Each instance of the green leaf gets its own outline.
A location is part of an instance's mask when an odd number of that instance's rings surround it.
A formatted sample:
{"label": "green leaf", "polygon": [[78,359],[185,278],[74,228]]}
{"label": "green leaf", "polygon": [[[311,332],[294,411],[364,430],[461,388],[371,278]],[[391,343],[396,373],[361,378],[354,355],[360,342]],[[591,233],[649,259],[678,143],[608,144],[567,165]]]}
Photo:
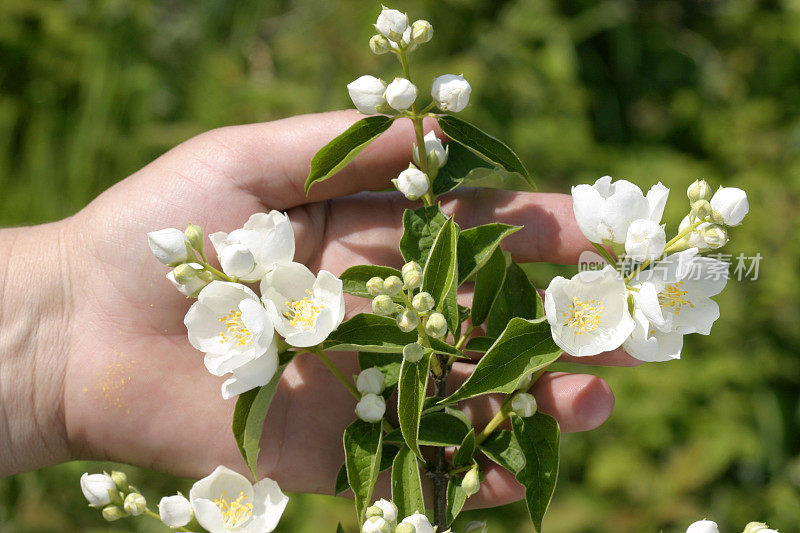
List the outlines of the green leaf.
{"label": "green leaf", "polygon": [[394,353],[381,353],[359,352],[358,356],[359,366],[361,370],[376,367],[383,373],[385,382],[384,397],[388,397],[392,392],[398,381],[399,377],[400,367],[403,359],[402,354]]}
{"label": "green leaf", "polygon": [[525,458],[513,432],[506,430],[501,430],[491,433],[481,444],[479,448],[487,457],[497,464],[516,474],[525,466]]}
{"label": "green leaf", "polygon": [[476,449],[476,441],[474,427],[467,434],[462,441],[458,449],[453,456],[453,466],[456,467],[464,466],[471,463]]}
{"label": "green leaf", "polygon": [[515,172],[519,174],[535,189],[535,184],[521,160],[509,147],[499,140],[469,123],[451,115],[443,115],[438,118],[439,126],[449,138],[471,149],[482,157],[509,172]]}
{"label": "green leaf", "polygon": [[481,358],[470,376],[455,393],[445,400],[449,403],[459,401],[475,396],[492,392],[510,393],[514,391],[521,377],[546,367],[558,358],[561,352],[552,339],[549,323],[544,317],[533,322],[515,317],[485,355]]}
{"label": "green leaf", "polygon": [[[372,299],[374,297],[366,290],[366,284],[368,280],[374,277],[379,277],[384,279],[390,276],[396,276],[402,278],[401,272],[395,269],[389,267],[372,265],[357,265],[346,270],[339,276],[343,284],[343,289],[345,293],[360,297]],[[398,296],[397,301],[402,301]]]}
{"label": "green leaf", "polygon": [[387,130],[393,121],[392,117],[378,115],[361,119],[318,151],[311,160],[310,173],[305,183],[305,189],[306,195],[315,183],[326,180],[340,170],[359,154],[365,147],[382,133]]}
{"label": "green leaf", "polygon": [[542,521],[551,500],[557,480],[559,464],[559,448],[560,432],[558,424],[554,418],[542,413],[536,413],[533,417],[522,418],[512,414],[511,418],[512,428],[525,460],[525,465],[516,475],[517,480],[525,487],[527,506],[536,531],[541,531]]}
{"label": "green leaf", "polygon": [[544,310],[541,297],[523,270],[518,264],[511,262],[507,268],[506,275],[502,288],[496,299],[488,316],[487,335],[491,337],[497,337],[506,327],[512,318],[517,317],[527,319],[537,319],[544,316]]}
{"label": "green leaf", "polygon": [[448,482],[447,493],[446,521],[448,526],[450,526],[460,513],[466,501],[467,497],[466,493],[461,487],[459,478],[455,476],[451,476]]}
{"label": "green leaf", "polygon": [[483,353],[487,352],[496,341],[496,338],[481,336],[473,337],[468,340],[464,349],[466,351],[483,352]]}
{"label": "green leaf", "polygon": [[424,266],[433,243],[447,219],[438,205],[434,206],[422,207],[415,210],[405,210],[403,217],[404,232],[399,245],[402,256],[406,262],[415,261]]}
{"label": "green leaf", "polygon": [[485,171],[494,169],[494,166],[475,154],[473,151],[458,143],[450,143],[447,148],[448,152],[448,156],[446,164],[439,169],[432,185],[432,193],[437,196],[448,192],[456,188],[464,182],[473,171],[480,169]]}
{"label": "green leaf", "polygon": [[337,527],[337,533],[345,533],[345,531],[341,523],[339,523]]}
{"label": "green leaf", "polygon": [[458,228],[450,217],[442,227],[434,242],[424,268],[422,290],[430,293],[436,302],[436,310],[440,311],[445,317],[450,330],[454,335],[459,328],[458,305],[456,300],[458,284],[458,268],[456,254],[457,250]]}
{"label": "green leaf", "polygon": [[282,375],[288,363],[279,366],[275,374],[267,384],[239,395],[235,407],[232,424],[232,430],[241,454],[255,479],[258,479],[257,468],[258,457],[260,452],[260,441],[266,416],[273,397],[276,391]]}
{"label": "green leaf", "polygon": [[[387,444],[384,439],[381,456],[379,471],[382,472],[390,468],[391,468],[394,458],[401,448],[392,444]],[[337,474],[335,485],[335,490],[334,495],[338,495],[349,488],[349,484],[347,476],[346,465],[342,464]]]}
{"label": "green leaf", "polygon": [[416,456],[409,448],[404,446],[400,450],[395,457],[392,467],[391,486],[392,500],[398,509],[398,517],[403,517],[411,515],[418,511],[424,513],[425,509],[418,461]]}
{"label": "green leaf", "polygon": [[496,248],[491,256],[483,266],[477,273],[476,277],[471,315],[471,321],[472,325],[477,326],[483,323],[487,318],[497,298],[501,291],[506,275],[507,269],[505,256],[500,248]]}
{"label": "green leaf", "polygon": [[[417,441],[420,445],[433,446],[457,446],[462,444],[467,434],[472,428],[469,422],[449,412],[443,411],[438,411],[421,416]],[[399,428],[386,435],[385,440],[389,442],[403,443],[403,434]]]}
{"label": "green leaf", "polygon": [[497,250],[500,243],[503,239],[523,228],[522,227],[498,223],[492,223],[463,230],[459,233],[457,246],[458,268],[458,275],[459,285],[464,282],[484,265]]}
{"label": "green leaf", "polygon": [[414,363],[404,360],[401,365],[400,376],[398,384],[398,416],[400,428],[405,442],[414,453],[421,457],[418,440],[421,413],[427,387],[431,354],[429,350],[420,360]]}
{"label": "green leaf", "polygon": [[345,429],[343,439],[345,454],[345,460],[348,482],[355,496],[355,504],[360,523],[364,521],[364,514],[370,503],[373,490],[379,471],[382,442],[382,429],[380,423],[371,424],[359,419],[355,421]]}

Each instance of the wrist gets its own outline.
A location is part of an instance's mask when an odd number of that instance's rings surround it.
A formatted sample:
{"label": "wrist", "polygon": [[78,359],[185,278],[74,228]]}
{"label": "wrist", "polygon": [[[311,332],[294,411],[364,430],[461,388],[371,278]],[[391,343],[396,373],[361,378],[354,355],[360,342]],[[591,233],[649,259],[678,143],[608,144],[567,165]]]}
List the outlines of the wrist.
{"label": "wrist", "polygon": [[62,247],[62,235],[68,221],[37,226],[0,230],[0,343],[0,423],[4,429],[0,434],[0,476],[40,467],[69,459],[63,413],[63,396],[69,329],[67,308],[69,300],[69,269]]}

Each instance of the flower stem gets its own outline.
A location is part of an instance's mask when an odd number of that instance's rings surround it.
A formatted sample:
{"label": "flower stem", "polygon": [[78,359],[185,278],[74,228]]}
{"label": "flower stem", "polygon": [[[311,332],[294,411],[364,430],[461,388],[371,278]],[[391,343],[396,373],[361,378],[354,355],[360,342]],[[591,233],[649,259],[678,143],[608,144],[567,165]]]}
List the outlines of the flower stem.
{"label": "flower stem", "polygon": [[616,261],[606,249],[602,246],[598,244],[593,242],[592,244],[599,253],[607,260],[610,265],[615,265]]}
{"label": "flower stem", "polygon": [[361,400],[361,395],[353,384],[347,378],[330,358],[319,346],[316,346],[308,349],[309,353],[316,355],[320,360],[350,393],[357,400]]}
{"label": "flower stem", "polygon": [[495,415],[487,424],[481,432],[476,438],[476,445],[479,445],[509,417],[510,411],[510,406],[512,395],[508,395],[500,409]]}
{"label": "flower stem", "polygon": [[[145,513],[149,516],[157,520],[162,523],[161,521],[161,517],[157,514],[148,508],[146,508]],[[190,532],[190,530],[185,527],[178,527],[176,528],[169,528],[170,530],[175,531]],[[169,527],[167,526],[165,525],[165,527]]]}
{"label": "flower stem", "polygon": [[237,282],[236,279],[229,276],[213,267],[206,262],[202,260],[201,265],[208,271],[226,281],[233,282]]}

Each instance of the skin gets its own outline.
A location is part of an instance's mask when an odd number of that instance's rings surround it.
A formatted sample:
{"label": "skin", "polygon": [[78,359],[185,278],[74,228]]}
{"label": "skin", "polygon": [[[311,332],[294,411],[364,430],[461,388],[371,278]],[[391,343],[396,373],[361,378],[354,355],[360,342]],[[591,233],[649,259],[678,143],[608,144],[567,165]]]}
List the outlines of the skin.
{"label": "skin", "polygon": [[[220,464],[247,472],[229,431],[235,400],[222,400],[219,387],[224,379],[210,375],[202,365],[202,355],[188,344],[183,318],[192,301],[177,293],[164,277],[168,270],[151,255],[145,236],[148,231],[197,223],[209,232],[239,228],[252,213],[276,209],[289,213],[297,241],[296,259],[313,270],[326,269],[337,275],[351,265],[367,263],[402,266],[397,248],[402,210],[412,205],[397,194],[364,193],[391,187],[390,180],[409,164],[413,137],[410,121],[399,121],[335,178],[315,186],[307,198],[302,189],[314,152],[360,117],[352,111],[294,117],[269,123],[222,128],[190,139],[100,195],[73,217],[48,225],[0,231],[0,273],[4,273],[0,303],[0,417],[7,431],[0,432],[0,474],[7,475],[72,459],[108,459],[195,478],[203,477]],[[260,474],[277,480],[284,490],[330,493],[343,456],[340,439],[344,428],[354,419],[354,400],[315,357],[303,354],[286,371],[267,418],[260,457]],[[569,195],[469,190],[443,199],[443,209],[464,227],[496,221],[526,226],[503,243],[518,261],[576,262],[581,251],[592,249],[575,224]],[[614,401],[608,384],[591,375],[548,373],[532,388],[542,410],[556,417],[564,431],[585,431],[600,425],[611,413]],[[511,474],[489,464],[481,491],[468,501],[474,506],[498,505],[519,499],[523,493]],[[492,417],[501,400],[490,396],[463,403],[463,408],[479,429]],[[634,360],[620,351],[589,358],[563,358],[587,364],[632,365]],[[332,353],[332,357],[348,377],[358,372],[353,353]],[[471,363],[456,363],[449,383],[452,390],[470,374]],[[347,299],[348,317],[368,309],[368,300]]]}

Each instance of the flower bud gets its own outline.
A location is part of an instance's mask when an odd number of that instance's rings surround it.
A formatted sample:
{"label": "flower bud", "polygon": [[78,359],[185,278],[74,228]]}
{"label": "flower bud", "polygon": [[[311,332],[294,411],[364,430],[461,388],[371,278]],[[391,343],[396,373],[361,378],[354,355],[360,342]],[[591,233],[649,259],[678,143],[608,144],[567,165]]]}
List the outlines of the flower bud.
{"label": "flower bud", "polygon": [[383,512],[381,508],[373,505],[373,506],[368,507],[365,513],[365,517],[368,519],[374,516],[381,517],[382,519],[383,515]]}
{"label": "flower bud", "polygon": [[405,288],[413,290],[421,286],[423,270],[416,261],[412,261],[407,263],[402,267],[401,272],[403,279]]}
{"label": "flower bud", "polygon": [[418,92],[416,86],[406,79],[397,77],[385,88],[384,97],[389,106],[398,111],[405,111],[415,102]]}
{"label": "flower bud", "polygon": [[419,323],[419,318],[417,314],[412,310],[404,309],[398,316],[396,320],[398,326],[401,331],[405,332],[409,332],[415,329]]}
{"label": "flower bud", "polygon": [[245,277],[253,271],[255,267],[255,258],[250,250],[244,244],[233,244],[224,247],[219,257],[220,263],[223,271],[228,275],[235,278]]}
{"label": "flower bud", "polygon": [[464,533],[488,533],[488,525],[484,520],[483,522],[479,521],[470,521],[465,526]]}
{"label": "flower bud", "polygon": [[[438,139],[433,131],[430,131],[424,138],[424,152],[428,157],[429,168],[433,168],[437,169],[444,166],[448,157],[448,151],[443,145],[440,139]],[[414,162],[419,166],[419,152],[416,144],[414,144],[414,148],[412,154]]]}
{"label": "flower bud", "polygon": [[516,390],[521,391],[526,391],[530,389],[533,383],[534,374],[528,374],[521,378],[516,386]]}
{"label": "flower bud", "polygon": [[696,217],[702,220],[712,215],[712,209],[710,203],[706,200],[697,200],[691,204],[691,213]]}
{"label": "flower bud", "polygon": [[435,307],[435,301],[431,295],[427,292],[420,292],[414,296],[412,301],[412,305],[418,313],[425,313],[431,310]]}
{"label": "flower bud", "polygon": [[406,345],[403,349],[403,358],[410,363],[414,363],[418,361],[422,358],[426,351],[425,347],[418,343],[411,343]]}
{"label": "flower bud", "polygon": [[390,296],[383,294],[375,297],[372,302],[372,309],[374,314],[385,316],[393,315],[396,312],[397,306]]}
{"label": "flower bud", "polygon": [[512,399],[511,406],[512,410],[520,417],[529,417],[535,414],[538,406],[534,396],[528,393],[518,392]]}
{"label": "flower bud", "polygon": [[425,328],[427,334],[435,338],[443,338],[447,332],[447,324],[444,316],[438,312],[434,312],[428,317]]}
{"label": "flower bud", "polygon": [[648,219],[637,219],[630,224],[627,231],[625,242],[625,249],[627,256],[637,261],[654,260],[662,255],[664,251],[666,243],[666,236],[664,228],[657,223]]}
{"label": "flower bud", "polygon": [[189,224],[186,229],[184,233],[188,240],[191,246],[195,249],[202,252],[204,243],[204,233],[201,227],[197,225],[193,224]]}
{"label": "flower bud", "polygon": [[730,187],[720,187],[710,200],[710,203],[713,210],[720,214],[723,223],[728,226],[735,226],[741,224],[743,219],[749,211],[749,204],[746,193],[741,189]]}
{"label": "flower bud", "polygon": [[383,7],[383,8],[375,24],[376,30],[382,35],[394,41],[398,41],[402,39],[402,35],[406,30],[409,24],[408,15],[399,11]]}
{"label": "flower bud", "polygon": [[376,34],[370,39],[369,44],[371,51],[377,55],[381,55],[387,53],[392,49],[390,41],[384,36],[380,34]]}
{"label": "flower bud", "polygon": [[430,22],[423,20],[416,20],[411,27],[411,41],[417,45],[429,42],[433,36],[433,28]]}
{"label": "flower bud", "polygon": [[467,472],[463,479],[461,483],[461,487],[464,491],[468,497],[470,497],[478,492],[480,488],[480,477],[479,472],[477,466],[475,466]]}
{"label": "flower bud", "polygon": [[413,527],[413,529],[406,529],[400,530],[400,524],[394,533],[433,533],[434,529],[433,526],[424,514],[418,512],[407,517],[402,520],[401,525],[409,525]]}
{"label": "flower bud", "polygon": [[416,528],[413,524],[407,523],[400,523],[395,529],[395,533],[416,533]]}
{"label": "flower bud", "polygon": [[129,514],[133,516],[138,516],[144,513],[147,505],[146,500],[143,495],[134,492],[127,495],[124,501],[124,510]]}
{"label": "flower bud", "polygon": [[366,284],[367,291],[373,296],[377,296],[384,293],[384,280],[381,278],[376,276],[368,280]]}
{"label": "flower bud", "polygon": [[129,490],[129,485],[126,474],[124,472],[116,471],[112,471],[110,475],[111,478],[114,482],[116,487],[119,491],[126,492]]}
{"label": "flower bud", "polygon": [[765,523],[753,522],[749,522],[745,527],[743,533],[778,533],[776,530],[772,529]]}
{"label": "flower bud", "polygon": [[384,281],[384,292],[390,296],[394,296],[398,294],[403,288],[403,281],[399,277],[395,276],[388,276]]}
{"label": "flower bud", "polygon": [[110,505],[103,508],[102,513],[103,518],[108,522],[112,522],[121,519],[127,515],[124,510],[119,507],[115,505]]}
{"label": "flower bud", "polygon": [[169,527],[173,528],[182,527],[189,523],[193,517],[193,510],[191,504],[187,498],[180,494],[175,495],[162,498],[158,506],[159,516],[162,522]]}
{"label": "flower bud", "polygon": [[368,393],[369,394],[364,394],[357,404],[355,410],[357,416],[362,420],[371,423],[376,423],[382,419],[386,409],[385,401],[383,397],[376,394]]}
{"label": "flower bud", "polygon": [[348,92],[352,100],[358,111],[364,114],[371,115],[378,113],[378,107],[385,104],[384,93],[386,89],[386,84],[381,80],[372,76],[366,75],[358,78],[347,85]]}
{"label": "flower bud", "polygon": [[699,200],[707,200],[711,195],[711,189],[708,183],[705,180],[699,179],[693,182],[687,189],[687,195],[691,203],[693,203]]}
{"label": "flower bud", "polygon": [[183,294],[188,297],[196,297],[199,292],[209,283],[214,279],[214,276],[201,265],[197,263],[185,263],[178,266],[166,275],[166,278]]}
{"label": "flower bud", "polygon": [[373,508],[379,508],[382,512],[382,517],[392,526],[394,526],[397,520],[397,516],[398,510],[395,504],[383,498],[373,503]]}
{"label": "flower bud", "polygon": [[187,262],[192,256],[191,245],[184,233],[177,229],[173,228],[168,228],[156,231],[147,233],[148,242],[152,252],[159,261],[169,266],[175,266],[181,263]]}
{"label": "flower bud", "polygon": [[433,82],[431,92],[431,96],[438,106],[442,111],[460,112],[468,105],[471,91],[471,86],[463,77],[451,74],[447,74],[436,78]]}
{"label": "flower bud", "polygon": [[392,533],[391,525],[381,516],[369,516],[362,526],[361,531],[363,533]]}
{"label": "flower bud", "polygon": [[392,180],[398,190],[406,196],[406,198],[413,201],[424,195],[428,191],[430,186],[427,175],[412,165],[409,168],[401,172],[397,178]]}
{"label": "flower bud", "polygon": [[110,476],[106,474],[92,474],[84,473],[80,479],[81,490],[91,507],[103,507],[110,504],[112,498],[111,494],[116,494],[118,491],[116,485]]}
{"label": "flower bud", "polygon": [[714,522],[709,520],[701,520],[693,523],[687,528],[686,533],[719,533],[718,525]]}
{"label": "flower bud", "polygon": [[356,382],[357,390],[363,394],[380,394],[385,389],[385,379],[383,373],[377,367],[374,367],[363,370],[358,376]]}
{"label": "flower bud", "polygon": [[725,245],[728,241],[728,236],[727,231],[724,227],[714,224],[702,229],[701,234],[704,241],[711,249],[716,249]]}

